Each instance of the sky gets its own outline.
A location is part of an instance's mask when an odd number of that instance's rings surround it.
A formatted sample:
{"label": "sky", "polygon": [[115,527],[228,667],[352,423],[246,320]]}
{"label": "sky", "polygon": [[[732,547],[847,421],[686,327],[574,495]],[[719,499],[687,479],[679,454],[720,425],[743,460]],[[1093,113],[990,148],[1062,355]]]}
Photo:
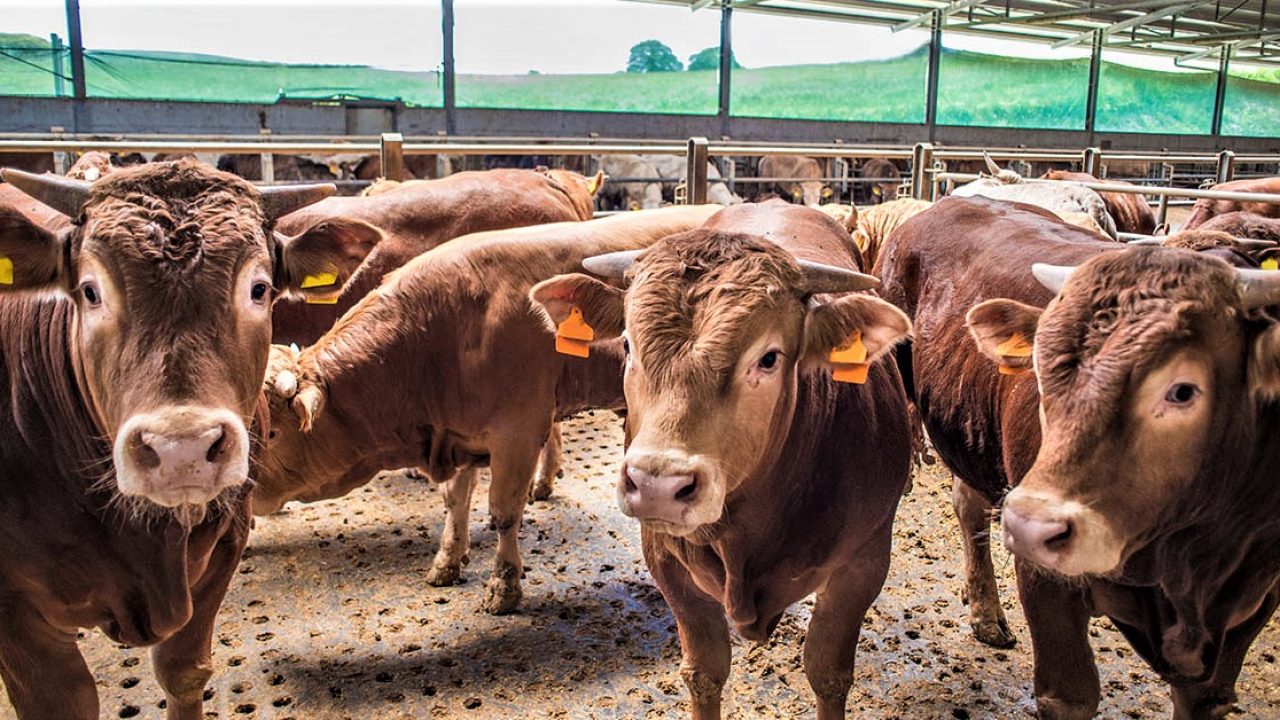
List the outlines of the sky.
{"label": "sky", "polygon": [[[81,0],[84,41],[89,49],[146,49],[205,53],[268,61],[337,64],[362,64],[393,69],[418,70],[438,69],[442,52],[439,3],[430,0]],[[682,60],[703,48],[719,45],[719,12],[609,0],[455,0],[455,54],[458,72],[494,74],[615,72],[624,69],[629,48],[644,39],[660,39]],[[928,32],[917,30],[893,34],[888,28],[737,12],[732,23],[736,59],[746,67],[882,59],[908,53],[928,41]],[[67,35],[62,0],[0,0],[0,32],[23,32],[47,37],[50,32]],[[1018,43],[958,34],[944,35],[945,47],[1039,58],[1087,57],[1088,46],[1053,51],[1044,45]],[[1110,52],[1107,59],[1161,69],[1173,69],[1171,60]]]}

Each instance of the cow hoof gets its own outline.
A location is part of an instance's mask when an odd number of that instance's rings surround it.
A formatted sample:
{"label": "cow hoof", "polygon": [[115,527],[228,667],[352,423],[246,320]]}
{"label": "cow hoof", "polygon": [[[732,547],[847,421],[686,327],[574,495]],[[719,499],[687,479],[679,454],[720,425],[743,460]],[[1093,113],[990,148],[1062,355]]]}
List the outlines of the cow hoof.
{"label": "cow hoof", "polygon": [[522,598],[522,591],[519,584],[510,584],[499,578],[491,578],[486,585],[485,596],[481,607],[489,614],[498,615],[510,613],[516,610]]}
{"label": "cow hoof", "polygon": [[995,648],[1010,648],[1016,644],[1016,638],[1011,632],[1004,621],[985,621],[972,624],[972,627],[975,637],[982,643]]}
{"label": "cow hoof", "polygon": [[460,566],[456,565],[438,564],[433,563],[432,567],[427,572],[426,579],[429,585],[436,587],[450,586],[456,584],[460,577]]}
{"label": "cow hoof", "polygon": [[1037,719],[1042,720],[1092,720],[1096,714],[1097,703],[1073,703],[1054,698],[1037,698]]}
{"label": "cow hoof", "polygon": [[551,496],[554,488],[550,482],[544,482],[540,480],[532,489],[530,502],[547,500]]}

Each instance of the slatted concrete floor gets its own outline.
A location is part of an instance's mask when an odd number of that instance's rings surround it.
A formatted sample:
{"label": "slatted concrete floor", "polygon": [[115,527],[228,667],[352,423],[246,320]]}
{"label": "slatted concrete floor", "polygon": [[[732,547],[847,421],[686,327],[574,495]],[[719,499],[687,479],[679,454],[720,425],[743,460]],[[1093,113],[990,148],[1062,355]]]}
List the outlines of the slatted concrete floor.
{"label": "slatted concrete floor", "polygon": [[[458,587],[432,589],[423,579],[435,550],[444,513],[439,495],[427,484],[392,474],[345,498],[309,506],[293,506],[278,516],[258,520],[247,555],[222,610],[214,643],[215,674],[205,707],[210,718],[658,718],[687,716],[672,618],[640,560],[637,527],[615,509],[612,484],[621,450],[620,425],[611,413],[594,413],[566,424],[566,473],[552,500],[531,506],[521,535],[527,569],[524,609],[517,615],[491,618],[479,609],[483,579],[492,561],[495,537],[488,529],[482,482],[472,517],[473,559]],[[972,641],[958,593],[961,574],[958,534],[949,507],[949,476],[937,465],[921,475],[900,509],[891,575],[864,628],[851,708],[865,718],[1002,718],[1031,716],[1029,642],[1013,592],[1011,564],[997,552],[1007,610],[1021,642],[1013,650],[996,651]],[[792,610],[767,645],[737,643],[726,707],[731,718],[788,718],[812,716],[811,696],[799,666],[808,604]],[[1170,713],[1165,690],[1114,631],[1096,621],[1094,645],[1101,664],[1105,718],[1165,718]],[[119,649],[94,631],[81,643],[99,682],[104,717],[163,717],[146,651]],[[1246,716],[1280,718],[1280,632],[1272,625],[1250,656],[1240,688]],[[13,713],[0,699],[0,719]]]}

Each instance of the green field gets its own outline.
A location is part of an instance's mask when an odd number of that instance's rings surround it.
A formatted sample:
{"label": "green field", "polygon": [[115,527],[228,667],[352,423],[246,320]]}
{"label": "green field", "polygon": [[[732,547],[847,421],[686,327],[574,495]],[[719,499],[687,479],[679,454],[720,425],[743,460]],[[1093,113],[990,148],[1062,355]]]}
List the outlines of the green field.
{"label": "green field", "polygon": [[[345,96],[399,100],[413,106],[440,107],[442,90],[440,73],[391,71],[362,66],[289,65],[201,55],[144,51],[90,51],[85,58],[89,95],[99,97],[271,103],[283,98],[306,99]],[[731,103],[735,116],[916,123],[923,120],[926,59],[924,50],[888,60],[734,70]],[[942,54],[938,122],[959,125],[1082,129],[1088,72],[1088,60],[1057,61],[1024,59],[949,50]],[[707,114],[716,112],[717,78],[714,71],[640,74],[524,75],[459,75],[456,100],[461,107]],[[1099,95],[1098,128],[1103,131],[1208,133],[1215,83],[1213,73],[1167,73],[1104,62]],[[1231,77],[1224,116],[1224,134],[1280,136],[1280,80],[1274,72]],[[52,54],[46,41],[29,35],[0,35],[0,95],[53,95]]]}

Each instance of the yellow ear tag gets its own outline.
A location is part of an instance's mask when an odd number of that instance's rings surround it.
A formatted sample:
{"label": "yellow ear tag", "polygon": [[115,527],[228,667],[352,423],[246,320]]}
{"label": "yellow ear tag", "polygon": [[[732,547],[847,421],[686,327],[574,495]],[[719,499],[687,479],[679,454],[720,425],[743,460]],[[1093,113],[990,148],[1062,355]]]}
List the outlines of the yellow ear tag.
{"label": "yellow ear tag", "polygon": [[576,306],[571,308],[569,316],[558,325],[556,337],[556,351],[563,354],[584,358],[589,357],[589,342],[594,339],[594,331],[584,320],[581,310]]}
{"label": "yellow ear tag", "polygon": [[0,285],[10,285],[14,284],[14,265],[12,260],[5,256],[0,256]]}
{"label": "yellow ear tag", "polygon": [[[1032,347],[1019,332],[1014,332],[1007,340],[997,346],[996,350],[1002,359],[1009,358],[1021,358],[1030,357],[1033,351]],[[1026,372],[1029,368],[1011,366],[1001,362],[998,366],[999,373],[1005,375],[1018,375]]]}
{"label": "yellow ear tag", "polygon": [[1268,258],[1260,264],[1261,269],[1266,270],[1280,270],[1280,261],[1273,257],[1274,258]]}
{"label": "yellow ear tag", "polygon": [[867,356],[867,350],[863,342],[861,330],[855,330],[848,343],[831,351],[828,359],[834,366],[832,376],[835,381],[840,382],[858,384],[864,384],[868,376],[870,364],[866,362]]}
{"label": "yellow ear tag", "polygon": [[307,275],[300,285],[301,289],[306,289],[320,287],[328,287],[337,283],[337,273],[331,272],[322,272],[317,274]]}

